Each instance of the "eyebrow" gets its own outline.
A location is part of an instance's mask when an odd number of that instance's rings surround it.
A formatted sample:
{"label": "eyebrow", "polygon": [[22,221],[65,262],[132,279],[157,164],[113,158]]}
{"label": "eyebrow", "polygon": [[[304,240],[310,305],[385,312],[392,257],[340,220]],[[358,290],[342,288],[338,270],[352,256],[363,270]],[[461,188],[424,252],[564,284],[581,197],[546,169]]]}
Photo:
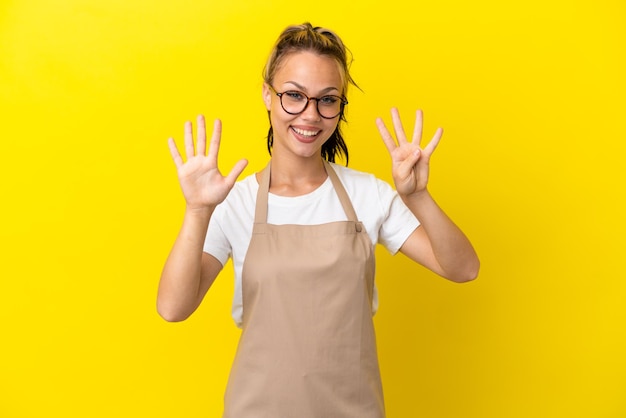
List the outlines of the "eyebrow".
{"label": "eyebrow", "polygon": [[[305,92],[307,91],[306,87],[305,87],[294,81],[286,81],[284,84],[290,83],[299,89]],[[334,90],[338,92],[339,92],[339,89],[335,87],[328,87],[320,91],[321,94],[325,94],[329,92]]]}

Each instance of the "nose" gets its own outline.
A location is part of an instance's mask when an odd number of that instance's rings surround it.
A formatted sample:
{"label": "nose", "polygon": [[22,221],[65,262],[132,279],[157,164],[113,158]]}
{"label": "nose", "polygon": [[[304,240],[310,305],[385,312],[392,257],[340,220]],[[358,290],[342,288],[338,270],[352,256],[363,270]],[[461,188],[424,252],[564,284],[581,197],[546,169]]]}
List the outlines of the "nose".
{"label": "nose", "polygon": [[305,108],[301,114],[302,118],[308,120],[320,120],[321,116],[317,108],[317,98],[309,98]]}

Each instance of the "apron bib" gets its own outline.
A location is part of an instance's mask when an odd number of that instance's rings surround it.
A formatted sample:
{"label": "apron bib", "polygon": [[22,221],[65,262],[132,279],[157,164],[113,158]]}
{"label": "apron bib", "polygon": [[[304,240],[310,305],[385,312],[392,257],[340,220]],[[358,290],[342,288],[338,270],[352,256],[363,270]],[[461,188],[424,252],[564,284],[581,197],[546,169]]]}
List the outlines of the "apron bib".
{"label": "apron bib", "polygon": [[318,225],[273,225],[267,223],[268,197],[271,162],[262,173],[258,191],[253,232],[242,270],[243,321],[242,331],[225,396],[224,418],[384,418],[384,407],[372,315],[372,301],[375,267],[373,246],[363,226],[358,220],[347,193],[330,164],[324,161],[326,171],[339,198],[348,220]]}

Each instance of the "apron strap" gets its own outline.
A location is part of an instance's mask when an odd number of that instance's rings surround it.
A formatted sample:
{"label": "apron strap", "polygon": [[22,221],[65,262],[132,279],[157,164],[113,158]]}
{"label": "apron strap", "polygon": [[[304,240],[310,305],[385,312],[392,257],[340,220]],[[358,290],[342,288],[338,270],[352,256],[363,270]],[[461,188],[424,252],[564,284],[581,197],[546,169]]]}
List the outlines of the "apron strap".
{"label": "apron strap", "polygon": [[[262,223],[267,223],[268,199],[270,180],[270,170],[271,162],[261,171],[255,211],[255,224]],[[357,216],[349,197],[343,185],[329,162],[323,159],[324,166],[340,202],[349,221],[358,222]]]}
{"label": "apron strap", "polygon": [[264,224],[267,223],[268,200],[270,177],[270,172],[271,160],[267,165],[261,172],[258,191],[256,200],[255,215],[254,223],[256,224],[260,223]]}
{"label": "apron strap", "polygon": [[359,222],[358,221],[356,214],[350,199],[343,185],[329,162],[325,160],[323,160],[326,171],[331,181],[346,215],[349,221]]}

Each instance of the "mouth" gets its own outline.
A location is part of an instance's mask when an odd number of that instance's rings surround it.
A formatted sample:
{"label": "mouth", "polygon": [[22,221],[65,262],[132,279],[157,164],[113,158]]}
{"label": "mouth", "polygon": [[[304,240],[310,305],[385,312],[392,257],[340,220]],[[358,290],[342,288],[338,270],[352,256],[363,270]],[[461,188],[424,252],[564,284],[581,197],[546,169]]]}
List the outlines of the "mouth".
{"label": "mouth", "polygon": [[311,142],[315,140],[319,134],[320,134],[321,130],[313,130],[297,128],[292,126],[291,130],[295,135],[297,139],[303,142]]}

